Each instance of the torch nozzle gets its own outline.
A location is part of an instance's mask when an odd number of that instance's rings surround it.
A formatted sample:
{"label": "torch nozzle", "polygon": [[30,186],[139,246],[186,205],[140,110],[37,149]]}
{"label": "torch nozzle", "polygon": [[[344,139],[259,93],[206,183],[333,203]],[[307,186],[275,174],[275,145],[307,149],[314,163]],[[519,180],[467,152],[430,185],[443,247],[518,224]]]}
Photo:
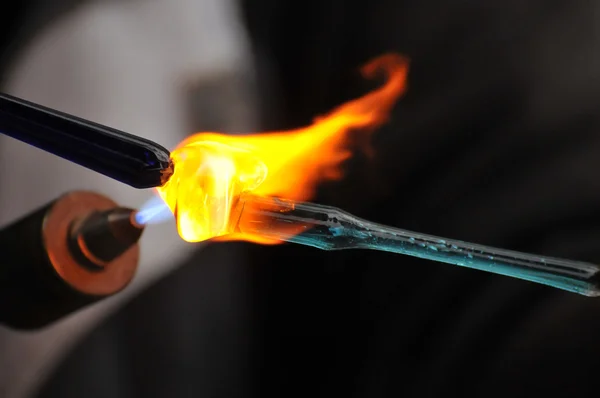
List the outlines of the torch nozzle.
{"label": "torch nozzle", "polygon": [[300,203],[292,201],[246,195],[239,200],[233,228],[241,234],[259,236],[275,240],[292,242],[325,250],[366,249],[396,253],[480,270],[512,277],[550,286],[587,296],[600,296],[600,268],[597,264],[555,258],[517,252],[423,234],[378,224],[356,217],[337,208],[310,203]]}
{"label": "torch nozzle", "polygon": [[76,221],[71,227],[71,231],[69,239],[69,246],[73,255],[83,265],[93,269],[100,270],[128,250],[138,242],[144,230],[144,226],[138,223],[135,218],[136,211],[128,208],[118,207],[112,209],[95,212],[84,218]]}

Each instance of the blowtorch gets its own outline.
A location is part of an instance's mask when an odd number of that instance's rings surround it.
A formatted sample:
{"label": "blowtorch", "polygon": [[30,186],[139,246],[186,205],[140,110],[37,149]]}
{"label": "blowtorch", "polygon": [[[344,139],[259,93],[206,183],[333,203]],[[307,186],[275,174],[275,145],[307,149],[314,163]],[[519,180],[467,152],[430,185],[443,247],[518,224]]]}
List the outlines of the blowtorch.
{"label": "blowtorch", "polygon": [[135,211],[118,205],[107,197],[91,192],[77,191],[68,193],[6,227],[0,231],[0,251],[3,255],[3,261],[0,267],[0,323],[15,329],[35,329],[43,327],[88,305],[117,293],[127,286],[135,275],[139,257],[139,240],[144,229],[134,219]]}

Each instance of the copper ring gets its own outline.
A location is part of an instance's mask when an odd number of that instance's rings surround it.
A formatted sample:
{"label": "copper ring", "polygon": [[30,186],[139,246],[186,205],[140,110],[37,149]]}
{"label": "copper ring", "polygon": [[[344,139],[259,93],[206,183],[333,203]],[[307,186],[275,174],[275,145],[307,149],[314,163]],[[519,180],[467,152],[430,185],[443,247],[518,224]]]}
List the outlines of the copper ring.
{"label": "copper ring", "polygon": [[127,286],[133,278],[137,269],[140,252],[138,243],[132,247],[115,260],[109,263],[101,271],[92,271],[81,265],[74,259],[69,250],[67,242],[73,223],[97,211],[107,210],[118,206],[115,202],[108,198],[93,192],[83,191],[75,191],[65,195],[56,201],[46,215],[42,228],[44,243],[50,261],[59,277],[72,288],[84,294],[95,296],[105,296],[115,294]]}

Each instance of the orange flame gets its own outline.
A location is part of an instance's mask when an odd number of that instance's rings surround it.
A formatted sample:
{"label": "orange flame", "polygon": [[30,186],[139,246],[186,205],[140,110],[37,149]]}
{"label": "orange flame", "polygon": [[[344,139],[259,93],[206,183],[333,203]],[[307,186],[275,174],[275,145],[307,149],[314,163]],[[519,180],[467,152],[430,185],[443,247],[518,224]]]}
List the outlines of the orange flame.
{"label": "orange flame", "polygon": [[386,121],[390,111],[399,96],[404,92],[408,65],[407,59],[394,54],[388,54],[375,59],[362,68],[363,76],[373,79],[379,71],[387,74],[387,81],[383,86],[359,98],[346,103],[326,115],[316,119],[311,126],[293,130],[250,135],[234,136],[215,133],[198,133],[183,141],[171,154],[175,169],[174,174],[166,184],[158,189],[159,194],[175,215],[180,236],[188,242],[196,242],[214,238],[244,240],[262,243],[275,243],[259,236],[231,234],[230,218],[237,199],[241,194],[250,192],[254,195],[280,197],[297,201],[311,200],[319,182],[341,178],[340,164],[351,156],[351,140],[348,133],[354,130],[371,131]]}

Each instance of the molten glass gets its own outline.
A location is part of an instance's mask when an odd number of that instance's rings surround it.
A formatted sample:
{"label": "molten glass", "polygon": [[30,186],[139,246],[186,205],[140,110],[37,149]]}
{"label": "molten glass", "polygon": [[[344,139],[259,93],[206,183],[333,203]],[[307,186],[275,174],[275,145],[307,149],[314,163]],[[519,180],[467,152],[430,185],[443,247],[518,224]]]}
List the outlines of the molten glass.
{"label": "molten glass", "polygon": [[[253,135],[233,136],[214,133],[199,133],[185,140],[170,154],[176,170],[166,184],[158,188],[158,192],[175,216],[180,236],[186,241],[196,242],[218,237],[228,240],[231,211],[240,195],[250,192],[256,195],[284,197],[293,200],[309,200],[314,194],[317,185],[323,181],[339,179],[341,175],[340,164],[351,156],[357,140],[353,140],[352,132],[366,134],[386,121],[391,109],[400,95],[404,92],[408,66],[407,60],[397,55],[391,54],[377,58],[362,69],[365,77],[374,78],[381,71],[387,78],[385,84],[364,96],[344,104],[326,115],[319,118],[310,126],[294,130]],[[238,234],[235,238],[260,243],[278,243],[279,241],[252,234]]]}

